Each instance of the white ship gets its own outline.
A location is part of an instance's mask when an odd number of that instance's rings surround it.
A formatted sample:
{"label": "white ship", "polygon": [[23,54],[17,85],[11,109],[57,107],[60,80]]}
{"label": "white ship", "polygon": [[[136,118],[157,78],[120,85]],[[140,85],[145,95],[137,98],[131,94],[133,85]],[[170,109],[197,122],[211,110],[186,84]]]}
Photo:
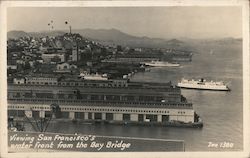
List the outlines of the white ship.
{"label": "white ship", "polygon": [[94,74],[82,73],[81,72],[79,76],[82,78],[84,78],[84,80],[108,80],[108,75],[106,74],[97,74],[99,73]]}
{"label": "white ship", "polygon": [[150,62],[146,62],[145,65],[157,67],[178,67],[181,65],[177,63],[171,63],[163,61],[152,61]]}
{"label": "white ship", "polygon": [[206,81],[205,79],[201,78],[201,79],[197,81],[198,80],[195,80],[191,79],[193,80],[182,79],[182,81],[177,84],[178,87],[185,88],[193,89],[210,90],[224,91],[228,91],[230,90],[227,85],[225,85],[222,81],[218,82],[210,81]]}

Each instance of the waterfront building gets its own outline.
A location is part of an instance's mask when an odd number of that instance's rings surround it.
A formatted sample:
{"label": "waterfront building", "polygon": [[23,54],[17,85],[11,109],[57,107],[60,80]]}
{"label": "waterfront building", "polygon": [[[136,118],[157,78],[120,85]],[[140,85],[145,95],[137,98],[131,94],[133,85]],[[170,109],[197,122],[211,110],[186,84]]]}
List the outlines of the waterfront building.
{"label": "waterfront building", "polygon": [[154,60],[159,60],[159,58],[155,58],[141,57],[142,58],[136,57],[120,57],[118,58],[114,58],[106,59],[102,60],[102,62],[113,63],[143,63],[148,62]]}
{"label": "waterfront building", "polygon": [[16,85],[12,84],[8,85],[8,103],[9,115],[17,115],[19,116],[27,114],[31,117],[46,116],[50,114],[50,105],[55,104],[59,105],[61,110],[61,117],[66,118],[83,120],[88,121],[100,121],[114,123],[130,123],[170,125],[176,124],[176,122],[187,125],[192,125],[198,122],[198,118],[192,106],[192,103],[188,103],[187,99],[181,95],[180,88],[172,86],[171,83],[151,83],[131,82],[122,79],[120,80],[94,81],[65,81],[61,80],[56,83],[58,84],[50,84],[50,86],[28,85]]}
{"label": "waterfront building", "polygon": [[26,81],[25,84],[28,85],[57,85],[58,81],[58,78],[56,77],[41,75],[43,76],[29,76],[25,77]]}
{"label": "waterfront building", "polygon": [[17,70],[17,65],[7,65],[7,69],[10,70]]}
{"label": "waterfront building", "polygon": [[16,77],[13,79],[13,83],[16,84],[25,84],[25,78],[21,77]]}
{"label": "waterfront building", "polygon": [[16,60],[8,60],[7,65],[7,69],[10,70],[16,70],[17,68]]}

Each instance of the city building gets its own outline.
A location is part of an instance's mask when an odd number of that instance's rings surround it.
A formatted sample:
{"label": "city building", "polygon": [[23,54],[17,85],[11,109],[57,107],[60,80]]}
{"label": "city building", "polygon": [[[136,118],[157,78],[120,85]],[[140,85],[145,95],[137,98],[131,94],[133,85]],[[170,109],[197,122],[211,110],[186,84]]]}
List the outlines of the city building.
{"label": "city building", "polygon": [[7,69],[10,70],[16,70],[17,68],[16,60],[8,60],[7,63]]}
{"label": "city building", "polygon": [[29,76],[25,77],[26,81],[26,84],[29,85],[57,85],[58,81],[58,78],[56,77],[48,76],[42,75],[44,76]]}
{"label": "city building", "polygon": [[57,70],[61,70],[70,69],[75,69],[78,67],[76,65],[72,64],[70,64],[65,62],[63,63],[58,63],[57,66]]}
{"label": "city building", "polygon": [[16,77],[13,79],[13,83],[16,84],[25,84],[26,82],[25,83],[25,78],[21,77]]}
{"label": "city building", "polygon": [[71,57],[72,59],[72,61],[78,61],[78,52],[76,48],[73,48]]}
{"label": "city building", "polygon": [[59,62],[65,62],[65,54],[63,53],[43,53],[41,56],[41,57],[45,63],[50,63],[51,62],[53,58],[57,58],[61,61]]}
{"label": "city building", "polygon": [[58,63],[56,67],[56,72],[71,72],[72,70],[76,70],[77,68],[77,66],[73,64],[70,64],[65,62],[63,63]]}

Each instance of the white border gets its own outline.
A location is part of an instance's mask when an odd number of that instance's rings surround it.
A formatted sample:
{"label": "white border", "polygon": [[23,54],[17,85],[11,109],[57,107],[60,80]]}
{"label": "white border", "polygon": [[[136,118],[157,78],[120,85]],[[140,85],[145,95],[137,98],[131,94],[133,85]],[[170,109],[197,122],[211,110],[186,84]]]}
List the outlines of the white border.
{"label": "white border", "polygon": [[[121,157],[132,157],[132,156],[149,158],[156,157],[228,157],[250,157],[250,134],[249,130],[250,120],[249,116],[250,112],[249,103],[249,55],[249,0],[220,0],[214,1],[204,0],[194,1],[196,0],[189,1],[179,0],[157,1],[85,1],[0,1],[0,29],[0,53],[1,64],[0,69],[0,89],[1,87],[0,95],[0,99],[1,103],[0,107],[0,127],[1,141],[0,146],[1,148],[0,157],[73,157]],[[130,7],[165,6],[241,6],[242,8],[243,34],[243,103],[244,104],[243,111],[243,128],[244,148],[242,152],[142,152],[126,152],[122,153],[116,152],[112,153],[100,152],[96,153],[86,152],[58,152],[44,153],[46,152],[38,153],[37,152],[31,153],[7,153],[7,106],[3,106],[7,104],[7,86],[6,65],[7,61],[6,52],[6,46],[7,36],[6,38],[7,26],[6,22],[7,20],[7,11],[6,13],[8,7],[35,7],[40,7],[108,7],[116,7],[120,6],[125,7],[125,6]]]}

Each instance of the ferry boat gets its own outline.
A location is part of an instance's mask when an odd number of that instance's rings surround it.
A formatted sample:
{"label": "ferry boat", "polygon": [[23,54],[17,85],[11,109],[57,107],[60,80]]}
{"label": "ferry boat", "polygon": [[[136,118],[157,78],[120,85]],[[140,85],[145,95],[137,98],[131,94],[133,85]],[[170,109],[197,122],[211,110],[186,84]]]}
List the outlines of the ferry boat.
{"label": "ferry boat", "polygon": [[206,81],[206,80],[202,78],[198,80],[194,80],[192,79],[193,80],[182,79],[181,82],[178,83],[177,86],[183,88],[194,89],[207,90],[224,91],[230,91],[229,87],[222,82],[223,81],[217,82],[215,82],[211,80],[212,81]]}
{"label": "ferry boat", "polygon": [[82,73],[81,72],[79,76],[85,80],[108,80],[108,78],[107,74],[97,74],[99,73],[94,74]]}
{"label": "ferry boat", "polygon": [[147,62],[144,64],[148,66],[161,67],[178,67],[181,65],[177,63],[171,63],[163,61],[150,61],[152,62]]}

